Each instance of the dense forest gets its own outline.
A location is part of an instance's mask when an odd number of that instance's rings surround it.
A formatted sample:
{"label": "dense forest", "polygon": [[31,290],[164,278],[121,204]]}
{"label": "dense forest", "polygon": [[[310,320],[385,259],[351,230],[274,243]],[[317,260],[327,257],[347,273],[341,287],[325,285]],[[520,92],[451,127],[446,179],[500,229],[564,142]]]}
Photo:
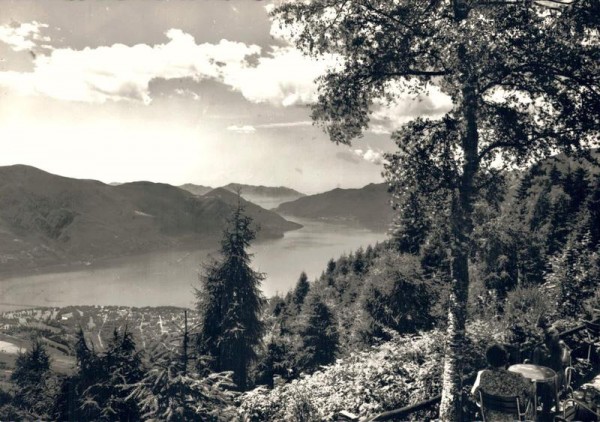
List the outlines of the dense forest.
{"label": "dense forest", "polygon": [[[148,350],[140,347],[126,326],[115,328],[112,340],[103,351],[96,351],[81,328],[71,345],[78,366],[70,376],[53,374],[45,345],[38,341],[17,359],[10,388],[2,392],[0,420],[50,419],[55,420],[267,420],[333,420],[342,410],[366,417],[439,394],[449,271],[444,225],[436,224],[436,216],[419,207],[405,207],[398,211],[388,241],[328,260],[319,279],[311,280],[300,273],[295,288],[282,297],[263,298],[258,286],[265,275],[254,271],[247,250],[255,234],[240,202],[223,234],[220,257],[206,265],[197,293],[199,325],[185,326],[179,335],[165,335]],[[483,351],[492,340],[522,347],[542,340],[542,322],[570,327],[599,308],[600,177],[594,166],[556,156],[508,179],[497,207],[478,209],[470,261],[474,270],[469,304],[468,351],[464,358],[465,373],[472,373],[484,365]]]}

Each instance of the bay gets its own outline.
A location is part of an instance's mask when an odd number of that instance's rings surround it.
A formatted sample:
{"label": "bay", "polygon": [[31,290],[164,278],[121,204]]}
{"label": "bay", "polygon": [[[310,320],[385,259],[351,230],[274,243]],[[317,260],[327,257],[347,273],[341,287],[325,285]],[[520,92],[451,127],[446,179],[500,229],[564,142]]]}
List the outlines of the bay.
{"label": "bay", "polygon": [[[120,258],[104,262],[100,265],[71,271],[12,276],[0,281],[0,312],[33,307],[56,307],[72,305],[171,306],[192,307],[194,302],[194,287],[198,287],[198,277],[203,264],[210,255],[217,256],[215,251],[202,249],[190,251],[167,251]],[[287,218],[303,225],[302,229],[285,233],[283,238],[256,243],[249,251],[253,254],[252,267],[266,275],[261,287],[267,297],[278,293],[284,294],[294,286],[301,272],[305,270],[310,280],[319,276],[326,266],[328,260],[386,239],[386,234],[355,227],[321,221]]]}

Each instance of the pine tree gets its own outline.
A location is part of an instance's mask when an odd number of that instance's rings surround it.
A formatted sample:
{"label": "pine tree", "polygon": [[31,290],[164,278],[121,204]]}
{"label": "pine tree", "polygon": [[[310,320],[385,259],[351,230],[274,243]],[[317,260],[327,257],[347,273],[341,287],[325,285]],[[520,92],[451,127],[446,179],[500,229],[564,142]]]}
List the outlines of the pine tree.
{"label": "pine tree", "polygon": [[50,384],[51,377],[50,366],[50,358],[45,348],[38,339],[34,339],[30,349],[17,357],[14,370],[10,379],[14,383],[16,390],[13,401],[16,408],[21,409],[29,414],[31,418],[40,419],[48,419],[48,412],[50,411],[53,398],[52,388]]}
{"label": "pine tree", "polygon": [[416,192],[412,191],[402,201],[399,206],[399,212],[394,221],[392,228],[392,241],[399,252],[418,255],[424,242],[427,237],[429,226],[425,213],[424,206],[421,202]]}
{"label": "pine tree", "polygon": [[109,345],[107,352],[103,358],[103,363],[105,368],[105,372],[108,376],[106,388],[106,399],[103,404],[101,414],[106,420],[132,421],[139,419],[139,410],[136,402],[129,397],[131,387],[141,381],[144,375],[144,371],[142,366],[141,355],[136,349],[136,345],[131,332],[125,327],[123,333],[119,334],[115,328],[112,339]]}
{"label": "pine tree", "polygon": [[311,295],[307,300],[305,312],[306,319],[299,333],[302,340],[302,349],[299,353],[299,366],[309,371],[314,371],[320,366],[332,363],[335,359],[339,344],[339,335],[336,318],[331,310],[318,295]]}
{"label": "pine tree", "polygon": [[326,271],[326,275],[332,275],[336,268],[336,263],[332,257],[328,262],[327,265]]}
{"label": "pine tree", "polygon": [[131,396],[131,390],[145,375],[140,354],[136,349],[132,333],[126,329],[120,334],[115,327],[113,336],[104,355],[98,355],[87,346],[83,332],[80,328],[77,336],[76,353],[78,372],[64,381],[55,404],[54,413],[56,419],[61,420],[128,421],[140,420],[139,406]]}
{"label": "pine tree", "polygon": [[592,297],[600,285],[600,258],[599,251],[590,248],[590,237],[587,233],[580,239],[573,237],[569,240],[562,253],[551,260],[552,272],[548,276],[549,281],[558,286],[557,308],[562,316],[569,317],[575,317],[582,314],[585,300]]}
{"label": "pine tree", "polygon": [[595,249],[600,245],[600,176],[596,176],[592,189],[587,201],[586,206],[588,213],[588,217],[587,230],[590,235],[590,246]]}
{"label": "pine tree", "polygon": [[171,422],[200,421],[229,421],[234,419],[235,411],[232,407],[232,402],[235,395],[230,373],[213,373],[203,376],[199,374],[186,364],[188,357],[186,345],[187,330],[184,328],[182,336],[167,334],[149,353],[150,368],[142,380],[135,385],[130,395],[135,400],[139,407],[142,420],[153,420]]}
{"label": "pine tree", "polygon": [[223,234],[220,251],[221,258],[207,265],[201,278],[201,286],[196,293],[198,309],[201,315],[202,331],[197,339],[199,353],[207,355],[211,360],[211,369],[215,371],[233,371],[233,380],[242,391],[248,387],[248,370],[251,363],[256,360],[257,354],[256,350],[262,340],[264,325],[260,316],[266,302],[259,288],[264,275],[253,270],[250,266],[251,255],[246,251],[255,237],[255,232],[251,227],[252,219],[245,215],[242,205],[238,203]]}
{"label": "pine tree", "polygon": [[352,269],[353,273],[357,275],[361,275],[366,271],[367,267],[367,263],[365,262],[364,251],[361,246],[359,249],[357,249],[354,255],[354,258],[352,262]]}
{"label": "pine tree", "polygon": [[301,308],[310,289],[310,285],[306,273],[302,271],[293,292],[293,301],[296,306],[298,313]]}

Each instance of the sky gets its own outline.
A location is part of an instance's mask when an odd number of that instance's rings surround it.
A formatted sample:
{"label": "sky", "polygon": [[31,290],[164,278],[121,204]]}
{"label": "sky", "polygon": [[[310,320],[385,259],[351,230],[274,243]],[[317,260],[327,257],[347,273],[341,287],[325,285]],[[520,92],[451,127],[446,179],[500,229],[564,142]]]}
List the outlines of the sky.
{"label": "sky", "polygon": [[383,154],[395,150],[389,134],[403,123],[417,116],[442,114],[452,106],[449,98],[437,91],[418,100],[402,97],[395,103],[376,107],[369,130],[351,146],[337,146],[310,120],[310,104],[316,100],[317,90],[314,80],[336,62],[336,57],[306,58],[291,44],[288,31],[268,16],[273,4],[268,1],[179,0],[163,1],[139,0],[115,1],[3,0],[0,12],[0,165],[25,164],[68,177],[100,180],[107,183],[146,180],[177,185],[191,183],[217,187],[233,182],[272,186],[287,186],[309,194],[340,187],[351,188],[382,182]]}

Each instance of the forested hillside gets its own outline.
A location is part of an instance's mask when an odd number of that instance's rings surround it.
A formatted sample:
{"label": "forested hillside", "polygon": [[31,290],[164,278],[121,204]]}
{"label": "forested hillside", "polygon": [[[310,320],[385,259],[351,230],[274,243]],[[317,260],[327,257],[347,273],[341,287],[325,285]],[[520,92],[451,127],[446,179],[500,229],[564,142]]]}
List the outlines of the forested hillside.
{"label": "forested hillside", "polygon": [[[345,410],[321,391],[333,387],[336,377],[348,377],[348,384],[371,389],[371,394],[377,394],[376,380],[382,373],[368,374],[373,368],[384,367],[383,355],[402,352],[404,339],[419,333],[426,344],[440,334],[430,329],[445,327],[447,294],[449,275],[444,228],[435,224],[436,216],[410,212],[401,211],[395,221],[393,234],[388,242],[330,260],[321,276],[310,283],[302,274],[294,291],[271,301],[268,318],[270,330],[259,379],[266,383],[274,375],[288,380],[335,363],[337,357],[343,360],[297,385],[277,388],[273,391],[259,390],[248,395],[245,409],[250,415],[262,412],[271,420],[286,416],[285,407],[307,405],[320,417],[329,419],[326,409]],[[591,317],[593,309],[600,307],[600,257],[599,253],[600,217],[600,178],[596,169],[589,163],[582,164],[559,157],[535,165],[505,185],[505,196],[496,209],[479,208],[471,257],[474,274],[470,296],[468,329],[471,346],[465,357],[466,373],[473,373],[484,365],[484,349],[492,341],[514,342],[521,348],[542,340],[542,326],[554,322],[564,327],[573,326],[582,318]],[[361,414],[397,408],[439,394],[441,386],[441,358],[434,357],[437,352],[427,349],[421,364],[432,365],[432,360],[439,359],[430,370],[434,375],[421,384],[405,385],[388,394],[397,398],[395,403],[388,403],[389,397],[382,393],[370,405],[362,399],[363,390],[343,393],[346,410]],[[356,351],[388,343],[392,351],[355,356]],[[412,369],[382,369],[389,376],[405,379]],[[410,367],[412,357],[397,357],[397,365]],[[325,355],[316,352],[323,349],[336,350],[335,354]],[[362,358],[362,363],[360,375],[355,367]],[[376,377],[371,381],[360,377]]]}
{"label": "forested hillside", "polygon": [[275,210],[285,215],[307,218],[313,218],[348,224],[355,224],[373,230],[386,230],[391,222],[393,214],[390,205],[391,198],[386,183],[370,184],[359,189],[342,189],[338,188],[322,193],[303,197],[290,202],[281,203]]}
{"label": "forested hillside", "polygon": [[[151,309],[76,308],[4,315],[11,334],[38,333],[25,354],[14,362],[15,370],[8,380],[11,390],[0,397],[0,416],[8,419],[35,416],[92,420],[111,418],[104,408],[132,418],[182,420],[200,415],[208,420],[299,421],[334,420],[342,410],[366,417],[440,395],[449,277],[445,227],[436,223],[438,216],[406,207],[398,211],[389,240],[324,262],[323,274],[311,281],[302,272],[292,292],[265,300],[257,288],[263,275],[251,269],[251,256],[244,251],[254,237],[251,219],[244,216],[243,207],[234,196],[237,211],[228,221],[222,241],[221,256],[205,267],[197,293],[197,309],[186,314],[179,309],[155,312]],[[524,349],[542,340],[542,327],[552,323],[565,329],[592,315],[594,308],[600,308],[600,260],[598,252],[600,233],[600,178],[589,163],[581,165],[560,158],[537,164],[506,182],[503,197],[495,209],[479,207],[470,258],[474,276],[470,296],[466,351],[462,361],[466,378],[485,366],[484,350],[492,341]],[[106,312],[118,312],[121,324],[106,320]],[[60,371],[52,370],[50,363],[61,356]],[[75,406],[67,407],[68,397],[75,397]],[[203,406],[194,406],[186,397],[192,397]],[[77,366],[69,369],[64,363],[74,361]],[[229,303],[225,315],[221,303]]]}

